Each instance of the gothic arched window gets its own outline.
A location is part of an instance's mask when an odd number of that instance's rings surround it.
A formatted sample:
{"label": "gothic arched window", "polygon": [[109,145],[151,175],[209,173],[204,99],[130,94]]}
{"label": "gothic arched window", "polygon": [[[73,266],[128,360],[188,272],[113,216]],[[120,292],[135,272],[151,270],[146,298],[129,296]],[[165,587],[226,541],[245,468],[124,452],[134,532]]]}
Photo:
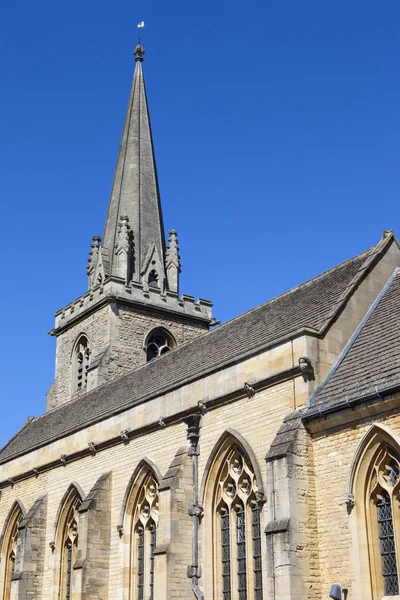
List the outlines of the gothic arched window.
{"label": "gothic arched window", "polygon": [[2,557],[2,562],[4,559],[4,569],[3,574],[4,580],[3,593],[2,600],[10,600],[11,594],[11,589],[12,577],[15,571],[16,560],[17,556],[18,528],[23,518],[23,514],[20,505],[16,503],[8,519],[8,524],[5,531],[3,544],[4,550]]}
{"label": "gothic arched window", "polygon": [[227,453],[218,474],[215,494],[214,517],[214,533],[213,537],[215,548],[217,579],[216,583],[221,592],[216,595],[224,600],[262,600],[262,568],[261,545],[260,505],[257,499],[257,484],[254,472],[251,465],[244,452],[237,446],[233,446]]}
{"label": "gothic arched window", "polygon": [[148,472],[139,487],[133,509],[132,516],[131,547],[132,583],[132,600],[154,600],[154,554],[156,543],[156,535],[157,531],[159,498],[158,493],[158,484],[152,473]]}
{"label": "gothic arched window", "polygon": [[157,328],[151,332],[147,338],[145,348],[147,361],[151,360],[166,353],[176,346],[176,344],[171,334],[168,333],[165,329],[161,328]]}
{"label": "gothic arched window", "polygon": [[367,514],[369,511],[369,524],[372,540],[371,552],[377,578],[377,587],[384,596],[394,596],[399,594],[399,550],[398,545],[400,541],[400,511],[399,507],[400,495],[400,481],[399,477],[400,467],[400,458],[390,446],[384,445],[378,452],[373,463],[367,489]]}
{"label": "gothic arched window", "polygon": [[88,339],[85,335],[81,335],[75,347],[73,359],[74,377],[74,387],[76,392],[86,390],[90,357],[90,351]]}
{"label": "gothic arched window", "polygon": [[59,573],[59,600],[72,600],[74,572],[73,568],[77,559],[78,551],[79,527],[79,515],[78,511],[81,505],[82,500],[75,486],[71,485],[65,497],[60,510],[57,529],[57,551],[60,566]]}

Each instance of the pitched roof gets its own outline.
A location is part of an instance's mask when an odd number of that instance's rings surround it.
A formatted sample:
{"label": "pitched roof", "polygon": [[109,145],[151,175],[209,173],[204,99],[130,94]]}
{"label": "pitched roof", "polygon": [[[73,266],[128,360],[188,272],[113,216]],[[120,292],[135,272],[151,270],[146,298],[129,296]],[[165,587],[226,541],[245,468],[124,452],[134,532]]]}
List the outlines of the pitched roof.
{"label": "pitched roof", "polygon": [[378,245],[289,291],[228,322],[214,330],[131,372],[31,421],[0,451],[0,464],[67,435],[152,398],[260,352],[273,345],[294,337],[304,331],[316,335],[321,334],[329,325],[368,269],[387,248],[394,238],[391,232],[381,240]]}
{"label": "pitched roof", "polygon": [[310,399],[309,406],[302,416],[306,420],[343,407],[391,389],[400,384],[400,270],[396,269],[383,290],[346,347],[329,375]]}

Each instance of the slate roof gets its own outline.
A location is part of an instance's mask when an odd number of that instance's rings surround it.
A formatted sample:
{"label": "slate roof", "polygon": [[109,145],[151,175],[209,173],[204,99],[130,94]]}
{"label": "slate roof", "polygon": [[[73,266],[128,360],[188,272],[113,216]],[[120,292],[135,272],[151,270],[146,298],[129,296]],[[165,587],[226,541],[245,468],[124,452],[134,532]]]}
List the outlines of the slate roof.
{"label": "slate roof", "polygon": [[366,399],[379,393],[391,390],[400,384],[400,270],[396,269],[389,281],[355,333],[339,359],[332,371],[310,399],[309,406],[302,416],[306,420],[324,413],[330,412],[359,400]]}
{"label": "slate roof", "polygon": [[274,344],[293,337],[305,330],[314,335],[322,334],[338,313],[348,297],[371,266],[393,241],[394,237],[391,231],[374,247],[295,288],[222,325],[214,330],[135,370],[27,423],[0,451],[0,464],[125,410],[139,403],[150,399],[264,350]]}
{"label": "slate roof", "polygon": [[266,456],[267,462],[286,456],[293,451],[299,430],[302,429],[301,412],[300,410],[295,410],[284,418],[283,422],[274,439]]}

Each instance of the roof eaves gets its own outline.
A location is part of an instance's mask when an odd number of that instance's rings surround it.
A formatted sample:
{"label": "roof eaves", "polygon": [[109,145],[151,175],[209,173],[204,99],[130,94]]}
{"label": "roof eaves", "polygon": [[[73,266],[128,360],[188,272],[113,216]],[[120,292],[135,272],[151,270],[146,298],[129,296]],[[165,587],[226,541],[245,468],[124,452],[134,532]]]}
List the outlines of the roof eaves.
{"label": "roof eaves", "polygon": [[332,405],[326,406],[321,406],[317,405],[309,409],[305,409],[301,417],[302,421],[306,423],[314,419],[321,417],[325,418],[344,409],[349,408],[353,410],[358,405],[363,404],[378,399],[382,400],[400,391],[400,380],[384,388],[380,388],[376,385],[374,391],[370,391],[358,396],[351,398],[340,399]]}

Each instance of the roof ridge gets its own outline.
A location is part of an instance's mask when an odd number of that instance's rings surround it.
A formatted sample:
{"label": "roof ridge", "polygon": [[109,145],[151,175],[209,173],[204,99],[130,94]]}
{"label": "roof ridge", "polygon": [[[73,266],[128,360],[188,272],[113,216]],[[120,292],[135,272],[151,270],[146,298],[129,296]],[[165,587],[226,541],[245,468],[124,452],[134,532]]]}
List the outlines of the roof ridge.
{"label": "roof ridge", "polygon": [[[375,246],[373,246],[362,252],[331,268],[299,285],[294,287],[235,317],[222,324],[215,329],[207,332],[203,335],[187,342],[181,346],[173,350],[173,353],[183,351],[183,347],[187,351],[188,347],[199,343],[202,339],[206,339],[222,330],[228,325],[236,321],[241,319],[247,315],[260,309],[266,305],[274,302],[289,294],[310,284],[323,277],[328,275],[334,271],[343,268],[353,261],[358,259],[365,254],[366,258],[374,252],[382,240]],[[90,394],[95,394],[100,388],[104,389],[107,387],[130,377],[133,371],[139,372],[147,368],[153,362],[151,361],[139,366],[111,380],[92,390],[88,391],[83,395],[76,396],[68,404],[70,405],[81,400],[83,396],[87,397]],[[50,410],[35,418],[36,420],[40,419],[50,413],[61,409],[65,406],[64,404]],[[157,362],[163,359],[167,354],[157,357]]]}
{"label": "roof ridge", "polygon": [[344,261],[317,275],[294,287],[287,290],[244,312],[223,323],[210,333],[219,330],[232,322],[242,318],[246,315],[280,299],[283,297],[292,293],[299,289],[303,288],[319,279],[320,279],[330,274],[334,271],[343,268],[353,261],[357,260],[365,254],[366,259],[369,254],[373,255],[375,250],[382,240],[379,241],[377,245],[373,246],[362,252]]}

